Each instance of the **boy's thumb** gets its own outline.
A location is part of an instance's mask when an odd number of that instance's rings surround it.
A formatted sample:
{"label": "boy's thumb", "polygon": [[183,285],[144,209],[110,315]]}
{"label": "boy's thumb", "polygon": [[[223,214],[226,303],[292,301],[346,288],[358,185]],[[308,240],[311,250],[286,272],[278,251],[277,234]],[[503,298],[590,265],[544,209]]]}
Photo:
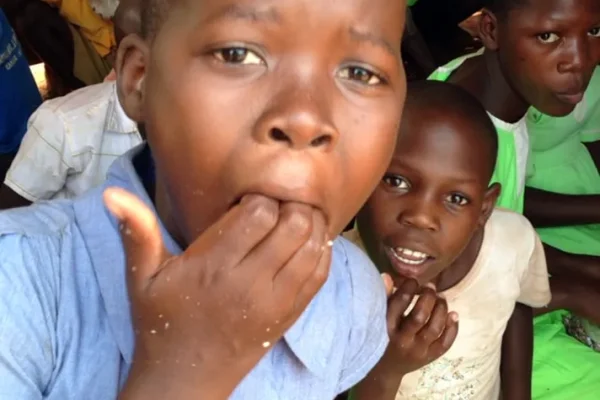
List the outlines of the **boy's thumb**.
{"label": "boy's thumb", "polygon": [[162,264],[167,260],[169,256],[163,242],[157,218],[153,212],[139,199],[134,195],[120,188],[107,188],[104,193],[104,201],[107,208],[119,220],[121,237],[126,257],[128,282],[133,288],[140,289],[146,286],[151,278],[155,276]]}

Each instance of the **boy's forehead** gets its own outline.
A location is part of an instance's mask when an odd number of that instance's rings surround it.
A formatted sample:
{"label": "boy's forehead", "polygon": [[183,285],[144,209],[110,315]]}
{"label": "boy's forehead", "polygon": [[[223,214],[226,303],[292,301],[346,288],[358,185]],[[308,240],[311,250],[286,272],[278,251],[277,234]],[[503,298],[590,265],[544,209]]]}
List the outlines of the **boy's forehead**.
{"label": "boy's forehead", "polygon": [[[342,23],[362,24],[373,23],[378,28],[384,31],[386,21],[397,23],[399,17],[404,15],[404,8],[405,0],[185,0],[179,3],[185,3],[188,7],[192,7],[200,13],[204,21],[233,20],[244,20],[256,23],[282,24],[287,22],[290,11],[295,20],[301,20],[306,16],[310,16],[313,20],[315,14],[329,17],[327,25],[334,25]],[[306,20],[308,24],[312,21]]]}

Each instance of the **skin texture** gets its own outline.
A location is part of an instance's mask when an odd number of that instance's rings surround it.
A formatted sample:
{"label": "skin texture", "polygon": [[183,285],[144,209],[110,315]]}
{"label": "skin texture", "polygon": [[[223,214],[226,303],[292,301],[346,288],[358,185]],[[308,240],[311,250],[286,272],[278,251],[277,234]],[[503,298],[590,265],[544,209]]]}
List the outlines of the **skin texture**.
{"label": "skin texture", "polygon": [[[156,164],[156,188],[154,199],[158,215],[172,236],[187,250],[179,258],[166,254],[150,213],[122,192],[107,192],[107,205],[125,226],[124,234],[129,270],[143,271],[130,277],[130,297],[138,334],[133,368],[121,399],[154,398],[226,398],[268,349],[263,345],[275,343],[294,322],[327,278],[330,259],[328,241],[342,230],[381,179],[393,151],[406,89],[400,50],[405,4],[399,0],[354,0],[338,1],[292,0],[264,1],[184,0],[176,3],[151,42],[134,36],[125,37],[118,52],[117,73],[123,106],[130,118],[144,125]],[[147,333],[159,308],[184,330],[170,330],[163,341]],[[192,321],[180,300],[181,290],[189,290],[199,302]],[[174,353],[197,367],[192,371],[173,362]],[[175,292],[166,282],[178,276]],[[247,319],[234,310],[248,310]]]}
{"label": "skin texture", "polygon": [[[530,0],[502,15],[496,15],[485,9],[480,18],[479,35],[486,48],[485,55],[468,60],[448,80],[462,87],[477,97],[489,112],[501,119],[510,123],[521,120],[531,105],[547,115],[562,116],[569,114],[588,85],[593,72],[600,61],[600,2],[592,0]],[[600,294],[597,290],[598,283],[581,278],[579,272],[600,268],[600,258],[570,254],[546,246],[547,252],[559,255],[547,258],[549,271],[553,276],[551,280],[553,300],[543,311],[548,312],[565,307],[600,324],[600,311],[591,309],[587,304],[596,302]],[[553,193],[538,189],[526,188],[524,213],[535,227],[561,226],[600,223],[600,212],[598,206],[600,195],[582,196]],[[564,282],[553,282],[560,275]]]}
{"label": "skin texture", "polygon": [[[438,358],[448,350],[456,337],[458,316],[449,310],[445,300],[435,292],[449,289],[461,281],[470,270],[478,254],[483,238],[483,228],[491,213],[499,192],[497,186],[487,187],[491,174],[489,146],[484,145],[480,130],[467,119],[458,119],[445,113],[438,107],[411,107],[409,103],[405,109],[403,123],[392,162],[383,180],[360,213],[358,219],[360,233],[369,254],[383,272],[390,273],[398,290],[389,300],[388,321],[391,343],[382,360],[356,390],[356,399],[394,399],[403,376],[424,366]],[[532,345],[532,310],[520,304],[509,321],[503,344],[502,365],[502,380],[512,399],[530,399]],[[420,266],[417,273],[409,277],[400,275],[394,256],[390,256],[389,248],[398,246],[424,252],[433,258]],[[405,318],[404,312],[417,293],[421,294],[416,306]]]}

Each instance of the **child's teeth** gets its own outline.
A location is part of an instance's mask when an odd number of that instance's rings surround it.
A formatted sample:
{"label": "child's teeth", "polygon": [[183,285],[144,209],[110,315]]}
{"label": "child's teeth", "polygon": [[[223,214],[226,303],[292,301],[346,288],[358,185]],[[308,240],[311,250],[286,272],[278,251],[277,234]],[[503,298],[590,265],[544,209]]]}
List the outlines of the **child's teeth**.
{"label": "child's teeth", "polygon": [[395,256],[402,262],[408,264],[417,265],[421,264],[426,261],[429,256],[427,254],[417,251],[409,249],[399,247],[394,249]]}

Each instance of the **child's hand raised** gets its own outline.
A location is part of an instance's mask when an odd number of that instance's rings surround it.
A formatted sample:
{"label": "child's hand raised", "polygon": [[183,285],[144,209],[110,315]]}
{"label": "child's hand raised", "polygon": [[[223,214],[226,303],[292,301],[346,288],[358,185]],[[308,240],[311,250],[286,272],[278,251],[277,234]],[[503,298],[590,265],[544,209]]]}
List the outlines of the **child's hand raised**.
{"label": "child's hand raised", "polygon": [[268,350],[297,319],[327,278],[332,250],[327,244],[325,219],[322,213],[302,204],[280,202],[258,195],[248,195],[198,238],[179,257],[169,254],[163,243],[156,217],[138,198],[120,189],[108,189],[105,194],[106,205],[121,223],[123,242],[127,259],[128,283],[133,325],[136,332],[136,347],[132,371],[121,399],[148,398],[189,398],[194,395],[206,398],[227,398],[230,393]]}
{"label": "child's hand raised", "polygon": [[[458,317],[456,313],[448,311],[448,307],[446,301],[438,295],[433,287],[429,285],[421,289],[415,280],[406,280],[389,298],[388,303],[387,320],[390,343],[381,363],[385,365],[384,371],[388,371],[397,376],[402,376],[419,369],[437,359],[447,352],[453,343],[458,333]],[[406,312],[418,294],[419,297],[413,309],[405,316]]]}

